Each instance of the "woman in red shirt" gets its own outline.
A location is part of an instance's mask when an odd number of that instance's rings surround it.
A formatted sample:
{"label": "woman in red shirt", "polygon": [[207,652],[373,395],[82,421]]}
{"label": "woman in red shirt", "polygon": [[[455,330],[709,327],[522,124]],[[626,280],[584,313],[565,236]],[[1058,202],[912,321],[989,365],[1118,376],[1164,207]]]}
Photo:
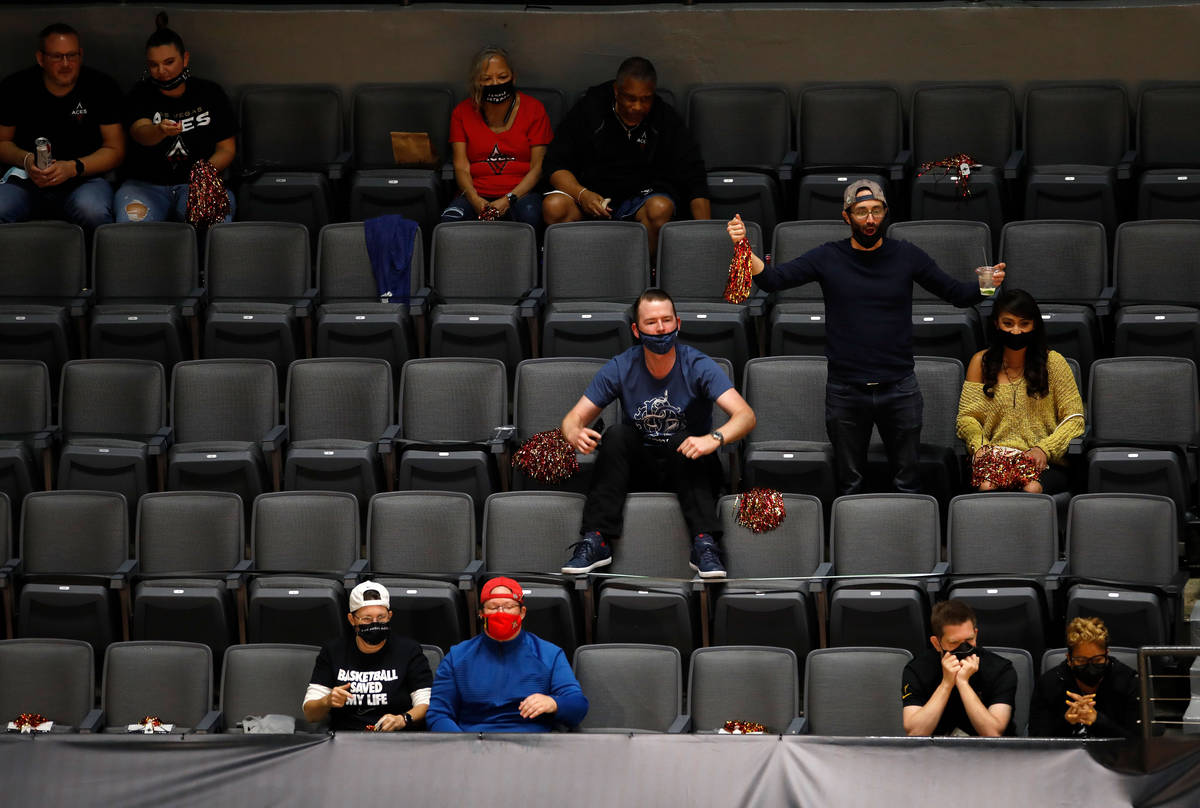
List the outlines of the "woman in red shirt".
{"label": "woman in red shirt", "polygon": [[453,110],[450,126],[450,138],[456,179],[460,193],[441,214],[441,221],[476,220],[487,206],[495,209],[497,218],[526,222],[538,229],[541,225],[541,195],[533,192],[541,177],[542,160],[553,134],[544,107],[538,100],[514,89],[515,75],[505,50],[487,46],[473,60],[469,82],[470,96]]}

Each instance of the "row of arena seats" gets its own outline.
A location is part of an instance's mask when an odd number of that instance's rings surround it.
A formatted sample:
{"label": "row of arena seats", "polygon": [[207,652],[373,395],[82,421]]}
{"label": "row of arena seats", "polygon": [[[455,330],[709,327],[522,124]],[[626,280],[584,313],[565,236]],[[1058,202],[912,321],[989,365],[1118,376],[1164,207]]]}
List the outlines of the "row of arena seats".
{"label": "row of arena seats", "polygon": [[510,574],[526,589],[527,628],[569,652],[588,642],[631,642],[672,645],[686,658],[695,647],[750,644],[789,647],[800,660],[817,647],[888,646],[918,653],[928,645],[930,606],[936,600],[956,597],[974,606],[986,645],[1023,648],[1038,659],[1075,616],[1103,617],[1114,646],[1170,644],[1183,628],[1176,511],[1168,499],[1151,495],[1091,494],[1072,498],[1062,547],[1053,498],[1038,494],[971,494],[952,500],[945,529],[936,501],[924,494],[864,494],[838,498],[828,519],[814,496],[784,494],[786,517],[777,529],[757,534],[738,522],[735,495],[717,502],[728,580],[699,580],[686,563],[690,537],[674,494],[638,493],[626,498],[624,535],[616,541],[613,563],[601,573],[567,577],[558,572],[580,530],[584,496],[560,492],[507,492],[487,498],[478,546],[473,503],[462,493],[423,491],[381,493],[371,499],[363,531],[354,497],[340,492],[272,492],[255,498],[248,540],[240,498],[225,492],[165,492],[141,497],[132,544],[124,497],[107,491],[60,491],[31,493],[25,500],[15,552],[0,570],[7,635],[87,640],[99,652],[116,640],[177,640],[204,643],[217,661],[236,643],[323,643],[346,632],[347,592],[367,576],[389,589],[396,631],[444,650],[475,634],[478,588],[489,575]]}
{"label": "row of arena seats", "polygon": [[[505,361],[510,375],[521,358],[548,356],[610,357],[631,345],[629,304],[653,282],[674,296],[683,325],[682,339],[714,356],[730,359],[737,381],[747,360],[758,355],[823,355],[826,314],[819,284],[809,284],[769,295],[758,290],[742,304],[729,304],[723,297],[733,250],[722,221],[670,222],[660,231],[656,272],[651,272],[645,228],[630,222],[568,222],[548,227],[543,254],[529,225],[505,222],[449,222],[434,227],[428,269],[421,235],[414,235],[407,305],[380,297],[362,223],[331,224],[320,233],[314,266],[303,226],[279,222],[218,224],[208,233],[203,274],[192,227],[178,223],[132,223],[101,226],[95,234],[89,273],[82,230],[54,221],[0,226],[0,358],[41,358],[55,375],[66,358],[144,358],[170,365],[185,358],[247,356],[271,359],[283,371],[294,358],[367,355],[388,360],[396,368],[416,356],[489,356]],[[1092,363],[1101,356],[1168,355],[1200,360],[1200,278],[1191,258],[1200,252],[1200,220],[1126,222],[1117,232],[1111,270],[1102,226],[1095,222],[1035,221],[1008,223],[1000,233],[1000,251],[993,255],[990,229],[982,223],[945,221],[895,223],[888,233],[925,249],[952,277],[972,283],[979,264],[1006,261],[1008,286],[1023,288],[1040,301],[1050,347],[1079,362],[1085,382]],[[914,284],[914,353],[968,360],[985,342],[988,308],[955,309]],[[842,222],[790,222],[776,228],[768,253],[777,265],[850,231]],[[749,239],[759,255],[767,247],[758,224],[749,223]]]}
{"label": "row of arena seats", "polygon": [[[682,659],[677,648],[661,645],[612,643],[581,646],[573,654],[573,670],[591,704],[579,732],[713,733],[733,717],[763,724],[767,733],[851,736],[904,736],[900,710],[901,673],[912,655],[901,649],[858,647],[814,650],[808,654],[802,679],[794,651],[761,645],[700,648],[690,654],[685,696]],[[301,706],[319,648],[300,644],[242,645],[230,649],[220,667],[220,698],[213,700],[213,661],[207,646],[187,642],[141,641],[114,643],[104,654],[97,709],[93,648],[78,640],[20,639],[0,641],[0,715],[39,714],[55,723],[52,731],[125,733],[151,715],[172,726],[172,733],[243,732],[243,718],[272,714],[294,717],[297,732],[321,732],[328,727],[305,722]],[[1030,702],[1038,670],[1029,651],[987,646],[1012,662],[1019,678],[1013,717],[1015,735],[1027,736]],[[1050,649],[1039,659],[1042,673],[1064,659],[1065,649]],[[1113,647],[1111,655],[1137,670],[1137,650]],[[436,647],[424,646],[431,667],[435,671],[443,653]]]}
{"label": "row of arena seats", "polygon": [[[0,360],[0,397],[7,403],[0,415],[0,487],[16,505],[35,489],[94,489],[119,491],[132,505],[144,492],[168,490],[223,490],[239,494],[247,506],[264,491],[337,489],[355,496],[363,510],[374,493],[395,490],[454,490],[471,496],[478,521],[488,494],[498,491],[552,488],[587,493],[595,456],[577,455],[580,471],[552,487],[529,477],[509,459],[533,435],[556,428],[605,361],[598,358],[525,359],[514,368],[511,400],[505,365],[495,358],[450,357],[408,360],[396,375],[388,361],[376,358],[301,359],[278,369],[267,359],[208,359],[177,362],[168,378],[161,364],[143,359],[68,360],[59,374],[57,420],[53,415],[51,377],[44,363],[33,360]],[[1087,432],[1067,451],[1070,493],[1132,492],[1166,495],[1175,503],[1182,524],[1195,521],[1200,407],[1195,363],[1178,357],[1121,357],[1096,360],[1085,387]],[[824,403],[827,369],[823,356],[760,357],[747,362],[740,390],[757,415],[757,425],[745,439],[720,451],[726,491],[761,487],[818,496],[828,508],[836,492],[832,449],[825,431]],[[925,401],[919,461],[923,488],[943,505],[967,488],[969,459],[955,426],[965,370],[957,359],[919,356],[915,368]],[[887,491],[890,477],[885,449],[876,437],[870,451],[870,485]],[[607,425],[621,420],[620,402],[612,402],[598,419]],[[714,405],[714,425],[719,428],[726,414]],[[282,415],[278,372],[284,372]],[[1069,493],[1058,494],[1063,516]],[[732,365],[718,359],[733,380]]]}
{"label": "row of arena seats", "polygon": [[[685,118],[705,159],[714,215],[727,218],[737,212],[761,223],[769,238],[777,221],[838,218],[846,181],[867,174],[888,189],[894,218],[971,220],[988,223],[996,234],[1006,220],[1062,218],[1100,221],[1111,234],[1120,220],[1200,217],[1196,120],[1200,120],[1200,84],[1179,82],[1147,85],[1140,91],[1133,116],[1128,91],[1119,82],[1035,82],[1019,101],[1006,83],[945,82],[919,86],[905,102],[897,88],[884,84],[829,84],[808,86],[793,100],[784,86],[768,84],[710,84],[691,87],[680,104],[668,90],[658,91]],[[452,85],[434,84],[364,84],[353,93],[349,137],[343,133],[343,100],[337,88],[326,85],[250,86],[239,94],[240,156],[246,177],[240,188],[238,214],[244,220],[286,220],[304,223],[315,231],[330,221],[400,213],[431,227],[453,189],[453,170],[448,165],[396,166],[390,132],[426,132],[437,156],[449,155],[449,120],[458,98]],[[974,160],[965,197],[956,178],[937,168],[921,173],[921,165],[965,153]],[[555,127],[569,106],[565,93],[551,88],[520,88],[542,101]]]}

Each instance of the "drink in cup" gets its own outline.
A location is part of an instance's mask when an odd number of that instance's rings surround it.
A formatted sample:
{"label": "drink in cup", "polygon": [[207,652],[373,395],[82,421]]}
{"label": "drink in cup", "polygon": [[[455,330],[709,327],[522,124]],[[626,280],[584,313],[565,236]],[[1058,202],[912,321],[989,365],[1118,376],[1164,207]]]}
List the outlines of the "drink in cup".
{"label": "drink in cup", "polygon": [[35,140],[35,163],[38,168],[44,170],[48,168],[53,161],[50,141],[46,138],[40,137]]}
{"label": "drink in cup", "polygon": [[978,277],[980,288],[980,293],[985,296],[993,296],[995,292],[994,280],[993,275],[995,269],[991,266],[980,266],[975,271]]}

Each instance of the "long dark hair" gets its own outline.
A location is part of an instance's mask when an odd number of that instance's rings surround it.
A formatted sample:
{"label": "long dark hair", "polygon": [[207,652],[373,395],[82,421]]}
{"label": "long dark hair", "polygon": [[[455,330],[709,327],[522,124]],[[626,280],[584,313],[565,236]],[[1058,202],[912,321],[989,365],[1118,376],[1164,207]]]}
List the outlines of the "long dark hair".
{"label": "long dark hair", "polygon": [[159,12],[155,18],[156,30],[147,38],[145,49],[167,45],[175,45],[181,55],[187,51],[180,35],[168,27],[168,15],[164,12]]}
{"label": "long dark hair", "polygon": [[1003,364],[1004,348],[998,323],[1001,314],[1008,313],[1034,322],[1031,340],[1025,352],[1024,374],[1028,397],[1039,398],[1049,394],[1049,384],[1047,367],[1048,355],[1045,327],[1037,302],[1029,293],[1019,289],[1005,289],[995,298],[990,324],[989,342],[982,361],[983,393],[989,397],[994,397],[995,387]]}

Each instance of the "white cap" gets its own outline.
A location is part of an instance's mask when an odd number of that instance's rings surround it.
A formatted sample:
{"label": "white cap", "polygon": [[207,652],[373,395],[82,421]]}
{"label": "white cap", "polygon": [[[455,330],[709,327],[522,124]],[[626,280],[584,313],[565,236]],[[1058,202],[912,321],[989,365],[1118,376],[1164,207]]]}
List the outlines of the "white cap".
{"label": "white cap", "polygon": [[353,588],[349,597],[349,609],[352,614],[365,606],[382,605],[390,611],[390,600],[389,593],[386,587],[372,581],[364,581]]}

